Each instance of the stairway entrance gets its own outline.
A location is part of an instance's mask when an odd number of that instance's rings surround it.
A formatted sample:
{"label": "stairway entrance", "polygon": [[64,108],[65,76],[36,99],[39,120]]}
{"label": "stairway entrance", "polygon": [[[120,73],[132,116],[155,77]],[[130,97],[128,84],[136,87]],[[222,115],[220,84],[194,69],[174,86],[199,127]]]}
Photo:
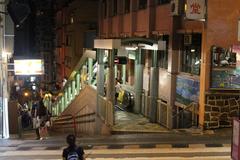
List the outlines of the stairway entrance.
{"label": "stairway entrance", "polygon": [[155,133],[168,132],[169,130],[159,124],[155,123],[150,123],[148,118],[147,118],[140,114],[136,114],[126,111],[115,109],[115,122],[113,127],[112,128],[112,133],[134,133]]}

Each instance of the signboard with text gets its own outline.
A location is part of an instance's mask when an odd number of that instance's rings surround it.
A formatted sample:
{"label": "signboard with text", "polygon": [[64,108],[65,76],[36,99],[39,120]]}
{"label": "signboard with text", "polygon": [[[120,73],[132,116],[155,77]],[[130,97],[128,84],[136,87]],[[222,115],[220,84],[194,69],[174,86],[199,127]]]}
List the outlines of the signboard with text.
{"label": "signboard with text", "polygon": [[205,0],[187,0],[186,16],[187,19],[196,20],[205,20],[206,9]]}
{"label": "signboard with text", "polygon": [[14,60],[14,71],[15,75],[40,75],[44,74],[44,64],[43,60],[39,59],[24,59],[22,60]]}

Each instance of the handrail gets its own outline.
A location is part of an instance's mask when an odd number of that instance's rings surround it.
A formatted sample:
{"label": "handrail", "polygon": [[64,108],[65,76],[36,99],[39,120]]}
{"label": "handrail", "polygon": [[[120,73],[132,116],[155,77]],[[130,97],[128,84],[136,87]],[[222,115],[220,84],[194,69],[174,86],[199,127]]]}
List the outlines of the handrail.
{"label": "handrail", "polygon": [[[75,115],[68,114],[66,115],[61,115],[58,119],[54,120],[54,125],[60,126],[61,124],[61,128],[71,128],[73,127],[74,131],[74,134],[77,135],[77,124],[90,122],[94,122],[95,120],[95,118],[87,120],[78,120],[79,118],[88,117],[89,117],[96,114],[95,112],[87,113],[88,114],[77,115],[79,112]],[[71,126],[66,126],[64,127],[64,125],[69,125]]]}
{"label": "handrail", "polygon": [[[71,85],[70,82],[71,84],[71,80],[73,80],[76,74],[81,68],[85,63],[85,62],[87,59],[88,58],[96,59],[96,51],[87,49],[84,49],[84,53],[80,59],[72,72],[63,88],[61,89],[59,93],[64,93],[64,92],[67,88],[67,86]],[[62,96],[65,96],[63,95],[59,96],[58,96],[56,100],[53,104],[53,106],[55,106],[56,107],[58,103],[61,99]],[[64,110],[66,107],[63,108],[63,109]],[[57,112],[56,114],[58,114]]]}
{"label": "handrail", "polygon": [[[186,106],[186,105],[181,104],[181,106],[179,107],[183,108],[184,109],[180,111],[183,111],[190,110],[188,109],[194,107],[198,105],[196,102],[191,102],[190,104]],[[176,115],[180,114],[180,112],[172,116],[173,118],[177,116]],[[179,104],[181,103],[175,102],[175,105],[178,106],[179,106]],[[198,114],[196,112],[193,113]],[[184,106],[186,107],[181,107],[182,106]],[[195,110],[194,109],[194,111],[195,111]]]}
{"label": "handrail", "polygon": [[[177,117],[181,115],[181,113],[182,115],[184,111],[189,111],[190,110],[191,112],[190,108],[193,108],[192,113],[192,117],[193,115],[192,120],[192,125],[196,125],[195,122],[196,121],[195,114],[199,114],[198,113],[196,110],[197,105],[198,107],[198,103],[194,102],[192,102],[188,105],[187,106],[182,104],[177,103],[179,102],[175,102],[175,105],[179,106],[180,104],[181,106],[183,109],[179,112],[172,116],[172,119]],[[182,120],[183,122],[183,117]]]}

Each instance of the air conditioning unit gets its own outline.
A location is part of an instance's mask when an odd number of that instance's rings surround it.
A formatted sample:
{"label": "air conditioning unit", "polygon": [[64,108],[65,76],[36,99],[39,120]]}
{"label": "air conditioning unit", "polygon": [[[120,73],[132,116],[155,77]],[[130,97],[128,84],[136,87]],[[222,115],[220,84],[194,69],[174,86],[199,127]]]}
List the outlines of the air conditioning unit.
{"label": "air conditioning unit", "polygon": [[176,16],[180,14],[180,7],[179,0],[171,0],[171,12],[172,16]]}

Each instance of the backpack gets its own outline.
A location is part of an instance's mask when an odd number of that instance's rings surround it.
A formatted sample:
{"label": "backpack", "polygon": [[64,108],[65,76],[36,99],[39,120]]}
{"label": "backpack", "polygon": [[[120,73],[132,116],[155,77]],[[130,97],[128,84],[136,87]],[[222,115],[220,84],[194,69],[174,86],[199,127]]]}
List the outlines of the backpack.
{"label": "backpack", "polygon": [[79,160],[79,156],[77,152],[76,151],[73,151],[69,152],[67,156],[67,160]]}

